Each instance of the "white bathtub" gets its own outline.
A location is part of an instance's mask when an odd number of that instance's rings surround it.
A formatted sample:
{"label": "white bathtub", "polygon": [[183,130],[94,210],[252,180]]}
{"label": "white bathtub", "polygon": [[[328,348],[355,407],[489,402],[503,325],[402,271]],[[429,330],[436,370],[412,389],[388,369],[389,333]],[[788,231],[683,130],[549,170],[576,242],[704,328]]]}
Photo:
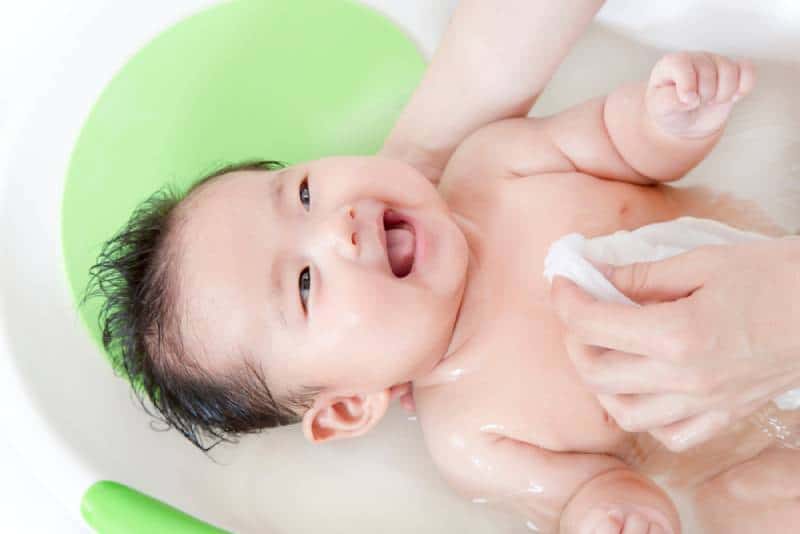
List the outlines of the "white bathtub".
{"label": "white bathtub", "polygon": [[[87,532],[78,510],[83,492],[95,481],[106,478],[123,482],[217,525],[239,532],[527,532],[524,520],[497,517],[454,496],[439,479],[425,453],[417,425],[396,409],[374,434],[357,441],[312,448],[295,429],[280,429],[245,439],[237,446],[215,448],[216,465],[191,447],[175,432],[155,432],[124,381],[116,378],[78,321],[62,270],[59,220],[62,186],[70,151],[93,103],[114,72],[147,41],[174,22],[215,2],[208,0],[83,0],[76,2],[29,0],[0,4],[0,414],[4,423],[0,457],[0,529],[4,532]],[[637,0],[610,0],[600,19],[636,38],[661,46],[701,48],[786,60],[800,61],[800,4],[795,0],[671,1],[655,8]],[[566,90],[588,55],[600,53],[613,66],[623,53],[633,70],[645,70],[654,53],[600,33],[583,42],[540,103],[544,109],[555,109],[578,98],[601,91],[621,77],[624,70],[594,71],[599,85]],[[372,0],[365,2],[380,9],[408,31],[429,58],[455,1]],[[616,52],[607,55],[600,44]]]}

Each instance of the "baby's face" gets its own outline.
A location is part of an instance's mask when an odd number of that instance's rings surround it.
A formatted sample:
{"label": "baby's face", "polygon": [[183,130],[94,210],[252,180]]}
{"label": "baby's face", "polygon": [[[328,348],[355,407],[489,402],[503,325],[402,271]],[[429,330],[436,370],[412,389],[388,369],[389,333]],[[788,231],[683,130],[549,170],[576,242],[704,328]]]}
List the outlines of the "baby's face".
{"label": "baby's face", "polygon": [[236,355],[246,351],[261,365],[276,395],[300,385],[319,387],[341,394],[370,393],[417,378],[428,372],[446,352],[463,292],[468,255],[465,240],[435,188],[421,174],[401,162],[373,157],[336,157],[300,164],[278,171],[252,170],[229,173],[195,192],[182,207],[188,219],[182,233],[180,298],[186,312],[188,341],[202,348],[200,362],[212,371],[242,364]]}

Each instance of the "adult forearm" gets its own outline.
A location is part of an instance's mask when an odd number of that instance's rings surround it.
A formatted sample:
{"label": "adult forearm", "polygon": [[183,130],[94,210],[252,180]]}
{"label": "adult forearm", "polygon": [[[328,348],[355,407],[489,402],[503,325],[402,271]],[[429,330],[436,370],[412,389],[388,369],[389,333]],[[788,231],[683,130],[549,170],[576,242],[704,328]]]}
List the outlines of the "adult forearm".
{"label": "adult forearm", "polygon": [[430,178],[435,181],[455,148],[469,134],[484,124],[505,118],[525,115],[564,57],[602,4],[604,0],[506,0],[502,1],[462,0],[456,11],[423,79],[386,141],[381,154],[403,159],[417,166]]}

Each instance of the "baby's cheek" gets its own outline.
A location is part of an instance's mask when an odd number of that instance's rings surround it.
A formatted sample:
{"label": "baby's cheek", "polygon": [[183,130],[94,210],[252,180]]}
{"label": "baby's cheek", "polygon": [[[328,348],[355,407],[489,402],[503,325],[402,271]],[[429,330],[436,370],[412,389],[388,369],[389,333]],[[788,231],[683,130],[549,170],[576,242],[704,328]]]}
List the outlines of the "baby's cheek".
{"label": "baby's cheek", "polygon": [[329,314],[319,319],[314,326],[314,334],[317,340],[316,344],[320,350],[328,352],[334,352],[349,344],[349,341],[356,335],[362,330],[363,320],[363,315],[345,308],[340,309],[337,313]]}

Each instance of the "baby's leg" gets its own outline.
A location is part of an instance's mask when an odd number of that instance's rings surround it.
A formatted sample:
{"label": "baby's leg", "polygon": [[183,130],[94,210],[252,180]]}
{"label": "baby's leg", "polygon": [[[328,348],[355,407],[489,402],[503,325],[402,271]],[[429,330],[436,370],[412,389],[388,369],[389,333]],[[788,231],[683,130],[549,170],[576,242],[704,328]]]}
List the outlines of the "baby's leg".
{"label": "baby's leg", "polygon": [[679,516],[675,506],[665,492],[647,477],[630,469],[615,469],[597,477],[586,483],[572,499],[562,514],[560,534],[677,534],[681,532]]}
{"label": "baby's leg", "polygon": [[754,458],[733,467],[707,481],[698,488],[695,497],[696,516],[704,534],[796,534],[800,528],[800,451],[775,446],[764,451]]}

